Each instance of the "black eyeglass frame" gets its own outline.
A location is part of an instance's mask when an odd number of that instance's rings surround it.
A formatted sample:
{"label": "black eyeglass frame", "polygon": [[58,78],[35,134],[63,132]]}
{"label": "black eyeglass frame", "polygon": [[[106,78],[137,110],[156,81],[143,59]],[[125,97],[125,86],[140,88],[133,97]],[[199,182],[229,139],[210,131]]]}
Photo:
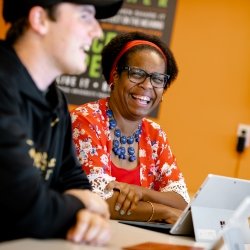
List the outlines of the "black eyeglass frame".
{"label": "black eyeglass frame", "polygon": [[[170,79],[170,75],[156,72],[150,73],[149,73],[142,69],[137,67],[125,66],[119,68],[121,69],[119,70],[123,71],[127,71],[128,73],[128,79],[132,82],[136,84],[140,84],[144,82],[148,77],[150,78],[150,82],[153,87],[156,88],[165,88],[169,79]],[[144,79],[140,82],[136,82],[132,80],[131,79],[131,70],[133,70],[134,69],[138,70],[144,73],[145,75]],[[164,76],[164,82],[163,86],[159,86],[155,85],[154,81],[152,81],[152,76],[156,76],[154,75],[159,75]]]}

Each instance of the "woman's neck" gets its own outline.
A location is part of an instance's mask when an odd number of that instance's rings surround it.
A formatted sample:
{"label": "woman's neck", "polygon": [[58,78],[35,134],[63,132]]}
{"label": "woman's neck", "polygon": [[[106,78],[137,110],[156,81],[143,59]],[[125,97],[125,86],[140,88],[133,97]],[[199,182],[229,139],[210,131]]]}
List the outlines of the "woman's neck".
{"label": "woman's neck", "polygon": [[109,104],[108,104],[110,109],[112,110],[113,114],[114,117],[117,123],[117,127],[119,127],[119,128],[124,135],[129,136],[135,132],[138,128],[138,127],[141,122],[141,120],[130,120],[126,118],[121,114],[117,105],[113,105],[112,101],[109,100]]}

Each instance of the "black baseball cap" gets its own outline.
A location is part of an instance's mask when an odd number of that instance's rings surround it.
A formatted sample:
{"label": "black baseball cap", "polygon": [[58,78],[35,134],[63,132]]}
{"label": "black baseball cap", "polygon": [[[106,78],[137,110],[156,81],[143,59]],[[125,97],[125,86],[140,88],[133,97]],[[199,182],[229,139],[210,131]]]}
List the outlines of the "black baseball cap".
{"label": "black baseball cap", "polygon": [[48,7],[55,4],[66,2],[78,4],[85,4],[92,5],[95,7],[96,11],[96,18],[99,19],[103,19],[111,17],[115,15],[121,7],[123,2],[123,0],[3,0],[3,17],[6,22],[8,22],[12,23],[20,18],[25,16],[28,15],[29,10],[34,6],[37,6]]}

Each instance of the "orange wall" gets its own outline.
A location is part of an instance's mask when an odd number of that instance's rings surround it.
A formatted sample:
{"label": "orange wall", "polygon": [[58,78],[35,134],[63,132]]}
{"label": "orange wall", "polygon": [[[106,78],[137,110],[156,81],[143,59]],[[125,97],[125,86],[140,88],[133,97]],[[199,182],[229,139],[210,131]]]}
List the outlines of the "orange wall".
{"label": "orange wall", "polygon": [[176,57],[180,72],[179,77],[165,95],[163,104],[161,107],[158,121],[168,133],[169,139],[180,166],[185,176],[190,191],[194,193],[208,173],[215,173],[234,177],[237,164],[239,164],[239,178],[250,179],[250,148],[246,150],[240,159],[235,151],[237,127],[239,123],[250,124],[250,0],[244,0],[178,0],[175,22],[171,42],[171,47]]}
{"label": "orange wall", "polygon": [[[250,148],[239,158],[235,151],[237,127],[239,123],[250,124],[250,13],[250,0],[179,0],[177,5],[175,21],[171,41],[171,47],[176,57],[180,69],[179,77],[165,95],[157,120],[167,132],[173,150],[178,160],[179,165],[185,176],[190,192],[195,192],[208,173],[212,173],[230,176],[234,176],[238,164],[240,178],[250,179]],[[3,37],[5,28],[0,21],[0,37]]]}
{"label": "orange wall", "polygon": [[5,29],[6,31],[7,27],[3,20],[1,19],[2,17],[2,0],[0,0],[0,14],[1,12],[0,19],[0,38],[4,38],[5,34]]}

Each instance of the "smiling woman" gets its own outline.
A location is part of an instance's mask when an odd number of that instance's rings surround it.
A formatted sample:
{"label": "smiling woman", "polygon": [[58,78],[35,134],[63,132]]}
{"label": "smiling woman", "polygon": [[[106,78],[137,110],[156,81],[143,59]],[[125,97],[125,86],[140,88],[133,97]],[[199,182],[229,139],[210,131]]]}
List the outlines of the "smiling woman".
{"label": "smiling woman", "polygon": [[77,154],[83,169],[87,174],[91,182],[94,191],[107,200],[110,207],[111,217],[115,219],[147,221],[161,221],[172,223],[176,221],[179,215],[189,201],[189,197],[184,179],[176,163],[176,159],[171,150],[166,134],[159,125],[146,118],[160,103],[164,93],[176,77],[178,72],[175,60],[171,52],[161,40],[157,37],[137,32],[119,34],[108,43],[102,53],[102,60],[103,74],[111,89],[110,97],[82,105],[71,112],[73,128],[73,137],[76,147]]}

